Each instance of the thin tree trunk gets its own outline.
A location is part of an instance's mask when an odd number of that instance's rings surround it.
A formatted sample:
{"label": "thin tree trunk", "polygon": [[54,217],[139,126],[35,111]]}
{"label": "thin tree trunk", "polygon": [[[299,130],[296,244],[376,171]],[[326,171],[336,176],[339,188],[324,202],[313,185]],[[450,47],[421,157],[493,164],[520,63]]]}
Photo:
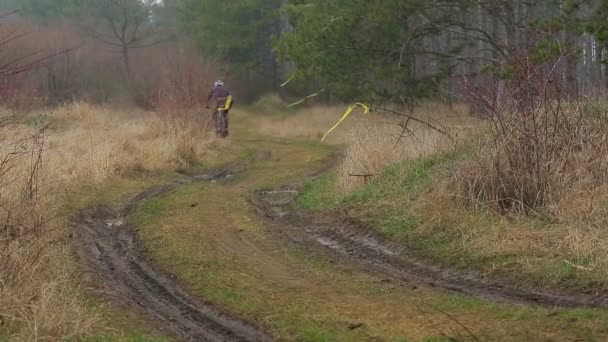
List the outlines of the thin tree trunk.
{"label": "thin tree trunk", "polygon": [[136,95],[135,83],[134,82],[132,75],[132,70],[131,66],[129,50],[128,46],[124,45],[122,49],[122,53],[123,61],[125,69],[125,74],[128,91],[130,96],[132,97]]}
{"label": "thin tree trunk", "polygon": [[605,64],[606,60],[608,60],[608,43],[607,41],[604,45],[603,53],[601,62],[603,66],[604,74],[604,84],[607,90],[608,88],[608,65]]}
{"label": "thin tree trunk", "polygon": [[576,99],[579,95],[579,86],[577,74],[578,56],[578,40],[574,33],[566,29],[565,36],[565,41],[567,48],[566,60],[565,65],[565,70],[566,92],[571,99]]}
{"label": "thin tree trunk", "polygon": [[126,45],[122,47],[122,51],[123,63],[124,63],[127,80],[130,82],[131,80],[131,68],[130,61],[129,50],[127,46]]}

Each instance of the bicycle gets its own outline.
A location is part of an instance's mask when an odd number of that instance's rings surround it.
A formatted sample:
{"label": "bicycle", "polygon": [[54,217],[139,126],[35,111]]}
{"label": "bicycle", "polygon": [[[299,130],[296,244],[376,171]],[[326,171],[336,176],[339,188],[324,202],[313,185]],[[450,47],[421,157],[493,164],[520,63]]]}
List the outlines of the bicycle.
{"label": "bicycle", "polygon": [[228,96],[225,100],[223,105],[218,105],[213,114],[214,127],[216,132],[217,136],[221,138],[226,138],[228,135],[228,113],[231,107],[232,101],[232,97]]}
{"label": "bicycle", "polygon": [[221,138],[226,138],[228,135],[228,124],[227,111],[218,108],[214,113],[214,117],[213,117],[215,129],[217,136]]}

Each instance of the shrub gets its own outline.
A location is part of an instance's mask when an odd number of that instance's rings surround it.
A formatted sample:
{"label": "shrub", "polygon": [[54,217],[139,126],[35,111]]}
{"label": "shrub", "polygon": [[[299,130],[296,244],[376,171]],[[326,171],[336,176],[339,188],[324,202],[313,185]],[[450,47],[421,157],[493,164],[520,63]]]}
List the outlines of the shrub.
{"label": "shrub", "polygon": [[492,91],[482,93],[474,89],[468,89],[467,97],[475,112],[488,119],[490,130],[489,134],[482,139],[474,162],[465,167],[456,179],[460,189],[472,203],[491,207],[502,212],[514,210],[528,213],[544,207],[558,204],[561,197],[574,189],[590,189],[605,183],[608,169],[608,128],[605,112],[592,103],[583,101],[566,99],[564,86],[556,64],[545,63],[535,64],[530,58],[522,57],[511,63],[511,75],[506,79],[496,81]]}

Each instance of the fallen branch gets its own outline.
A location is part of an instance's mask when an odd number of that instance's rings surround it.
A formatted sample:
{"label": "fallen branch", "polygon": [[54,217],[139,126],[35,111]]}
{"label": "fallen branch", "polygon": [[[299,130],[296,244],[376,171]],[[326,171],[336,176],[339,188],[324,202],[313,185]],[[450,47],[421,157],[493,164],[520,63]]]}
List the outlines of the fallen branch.
{"label": "fallen branch", "polygon": [[376,176],[378,175],[376,174],[353,174],[349,173],[349,176],[352,177],[363,177],[365,182],[367,183],[371,177]]}

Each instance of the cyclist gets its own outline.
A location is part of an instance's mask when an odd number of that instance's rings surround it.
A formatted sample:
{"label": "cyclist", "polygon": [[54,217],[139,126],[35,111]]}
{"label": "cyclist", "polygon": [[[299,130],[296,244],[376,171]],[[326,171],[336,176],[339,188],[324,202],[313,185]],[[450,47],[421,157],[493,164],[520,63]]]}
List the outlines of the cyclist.
{"label": "cyclist", "polygon": [[228,136],[228,114],[234,103],[231,93],[224,85],[224,84],[221,80],[217,80],[210,92],[207,98],[207,104],[206,108],[209,109],[212,101],[214,102],[214,106],[213,118],[218,136],[224,138]]}

